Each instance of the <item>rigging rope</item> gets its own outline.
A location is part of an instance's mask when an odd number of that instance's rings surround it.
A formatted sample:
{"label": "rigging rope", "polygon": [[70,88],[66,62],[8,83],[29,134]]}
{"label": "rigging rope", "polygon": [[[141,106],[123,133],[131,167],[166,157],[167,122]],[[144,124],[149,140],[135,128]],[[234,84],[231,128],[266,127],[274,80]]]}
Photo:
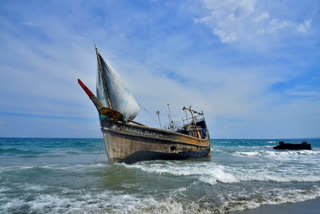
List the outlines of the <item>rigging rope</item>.
{"label": "rigging rope", "polygon": [[99,156],[102,152],[103,151],[105,150],[100,150],[100,152],[98,153],[96,158],[93,163],[88,166],[91,166],[93,165],[96,164],[96,162]]}
{"label": "rigging rope", "polygon": [[155,123],[159,123],[159,121],[153,117],[152,113],[150,112],[140,104],[138,104],[148,115],[149,113],[149,116],[153,119]]}

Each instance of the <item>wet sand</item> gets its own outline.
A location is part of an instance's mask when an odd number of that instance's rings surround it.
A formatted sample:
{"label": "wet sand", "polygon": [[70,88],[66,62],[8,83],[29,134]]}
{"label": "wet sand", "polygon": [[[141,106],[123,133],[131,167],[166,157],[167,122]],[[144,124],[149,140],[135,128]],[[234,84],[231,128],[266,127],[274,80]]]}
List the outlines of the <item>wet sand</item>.
{"label": "wet sand", "polygon": [[268,213],[277,214],[287,214],[285,213],[292,214],[319,214],[320,212],[320,198],[316,198],[316,199],[304,201],[305,202],[289,203],[278,205],[273,205],[263,206],[255,209],[236,212],[233,213],[235,214],[270,214]]}

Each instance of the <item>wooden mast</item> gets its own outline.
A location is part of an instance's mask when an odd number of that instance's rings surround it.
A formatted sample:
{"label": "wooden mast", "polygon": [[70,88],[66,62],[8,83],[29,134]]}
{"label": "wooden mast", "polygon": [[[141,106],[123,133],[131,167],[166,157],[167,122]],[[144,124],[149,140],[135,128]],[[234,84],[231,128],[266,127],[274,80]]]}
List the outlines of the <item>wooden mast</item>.
{"label": "wooden mast", "polygon": [[100,57],[100,53],[99,55],[96,45],[97,44],[94,44],[95,48],[98,61],[99,66],[102,79],[105,92],[105,93],[107,96],[107,98],[110,110],[111,109],[113,109],[112,106],[109,94],[105,80],[104,74],[102,68]]}
{"label": "wooden mast", "polygon": [[[110,109],[113,109],[112,106],[109,94],[105,80],[104,75],[102,68],[102,66],[100,58],[100,54],[99,54],[97,49],[96,44],[94,44],[95,48],[98,61],[100,71],[102,79],[105,92],[106,93],[109,106]],[[132,120],[128,119],[126,120],[129,122],[131,122],[136,124],[138,125],[145,126],[147,125],[142,124]]]}

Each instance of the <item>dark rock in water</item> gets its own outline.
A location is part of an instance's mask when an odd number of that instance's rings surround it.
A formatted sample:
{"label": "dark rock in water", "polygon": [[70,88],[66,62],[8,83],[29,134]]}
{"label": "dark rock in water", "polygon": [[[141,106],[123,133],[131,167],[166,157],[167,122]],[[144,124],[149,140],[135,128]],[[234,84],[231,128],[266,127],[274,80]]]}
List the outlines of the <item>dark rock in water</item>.
{"label": "dark rock in water", "polygon": [[285,143],[282,141],[280,141],[278,146],[272,147],[275,149],[280,149],[297,150],[311,150],[311,144],[306,143],[308,142],[303,142],[299,144],[295,143]]}

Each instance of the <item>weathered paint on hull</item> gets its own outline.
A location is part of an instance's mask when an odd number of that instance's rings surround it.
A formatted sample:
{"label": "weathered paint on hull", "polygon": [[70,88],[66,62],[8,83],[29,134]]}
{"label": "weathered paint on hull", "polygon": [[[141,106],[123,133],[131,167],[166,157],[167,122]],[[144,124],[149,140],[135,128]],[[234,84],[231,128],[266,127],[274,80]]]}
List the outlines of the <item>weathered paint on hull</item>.
{"label": "weathered paint on hull", "polygon": [[108,158],[110,163],[117,163],[121,162],[130,163],[147,160],[156,160],[161,159],[174,160],[192,158],[210,157],[211,146],[210,145],[209,135],[204,139],[200,139],[175,132],[152,128],[148,127],[129,124],[125,124],[113,121],[103,120],[101,123]]}

